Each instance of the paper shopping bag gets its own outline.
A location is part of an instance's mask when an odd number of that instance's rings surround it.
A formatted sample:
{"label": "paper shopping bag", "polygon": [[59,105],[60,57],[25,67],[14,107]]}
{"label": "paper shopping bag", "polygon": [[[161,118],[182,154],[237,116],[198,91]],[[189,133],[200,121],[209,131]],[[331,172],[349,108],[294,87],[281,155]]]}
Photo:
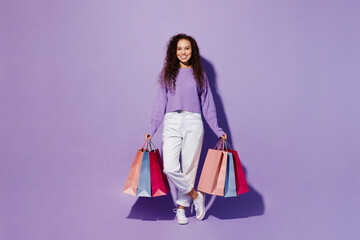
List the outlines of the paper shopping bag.
{"label": "paper shopping bag", "polygon": [[164,170],[163,162],[158,149],[155,149],[155,154],[157,157],[158,161],[161,171],[161,173],[165,187],[166,191],[169,192],[170,190],[170,188],[167,176],[166,175],[163,170]]}
{"label": "paper shopping bag", "polygon": [[150,171],[149,154],[149,150],[148,152],[147,150],[143,152],[143,156],[140,171],[139,180],[137,192],[137,196],[150,197],[151,197],[151,184]]}
{"label": "paper shopping bag", "polygon": [[140,169],[142,161],[143,155],[143,149],[141,149],[137,151],[134,159],[130,168],[123,190],[123,192],[128,194],[136,196],[137,192],[138,183],[139,181]]}
{"label": "paper shopping bag", "polygon": [[227,153],[228,157],[227,162],[226,174],[224,192],[224,197],[235,197],[237,196],[236,185],[235,176],[234,165],[233,154],[231,153]]}
{"label": "paper shopping bag", "polygon": [[227,157],[227,152],[219,150],[213,149],[209,149],[207,154],[201,174],[198,186],[198,190],[206,193],[215,195],[224,196],[224,190],[226,173]]}
{"label": "paper shopping bag", "polygon": [[244,193],[249,192],[248,184],[247,183],[243,169],[237,151],[230,149],[228,151],[233,154],[235,171],[235,175],[236,187],[237,195],[243,194]]}
{"label": "paper shopping bag", "polygon": [[169,184],[167,178],[163,172],[163,166],[161,157],[158,148],[154,150],[149,152],[150,168],[151,181],[151,185],[152,197],[161,196],[166,195],[170,190]]}

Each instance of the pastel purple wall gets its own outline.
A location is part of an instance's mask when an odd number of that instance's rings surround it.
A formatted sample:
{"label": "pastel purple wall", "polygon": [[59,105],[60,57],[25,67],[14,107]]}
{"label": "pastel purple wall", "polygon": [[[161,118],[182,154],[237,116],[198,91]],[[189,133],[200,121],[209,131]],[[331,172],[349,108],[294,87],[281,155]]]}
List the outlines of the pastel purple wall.
{"label": "pastel purple wall", "polygon": [[[62,1],[0,1],[0,240],[73,240],[142,239],[149,236],[159,239],[198,239],[223,239],[237,236],[242,239],[359,239],[360,187],[359,169],[360,75],[360,3],[354,0],[284,1],[187,1],[122,1],[68,0]],[[180,227],[174,221],[172,196],[151,199],[137,198],[122,193],[122,188],[135,152],[143,142],[155,97],[156,79],[162,66],[167,42],[172,35],[182,32],[191,35],[197,40],[215,97],[220,124],[228,134],[244,165],[251,192],[235,198],[208,198],[208,216],[202,223],[190,218],[190,225]],[[216,136],[206,127],[206,138],[201,159],[202,163],[207,150],[216,144]],[[161,128],[154,137],[155,146],[161,147]]]}

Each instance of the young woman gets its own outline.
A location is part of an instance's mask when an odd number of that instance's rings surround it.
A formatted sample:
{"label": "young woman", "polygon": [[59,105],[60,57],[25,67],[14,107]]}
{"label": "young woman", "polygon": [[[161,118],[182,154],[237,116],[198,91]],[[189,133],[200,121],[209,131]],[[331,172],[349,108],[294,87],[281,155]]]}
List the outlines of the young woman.
{"label": "young woman", "polygon": [[198,45],[192,37],[184,34],[179,34],[172,37],[168,43],[166,57],[160,76],[155,105],[152,112],[151,124],[145,137],[148,141],[154,135],[164,118],[164,127],[162,136],[163,140],[163,150],[164,172],[178,189],[178,196],[177,200],[178,208],[174,210],[179,224],[187,224],[188,220],[185,214],[185,207],[189,207],[192,199],[195,207],[196,215],[197,220],[201,220],[205,217],[204,195],[194,189],[194,184],[201,151],[203,141],[204,131],[201,113],[202,113],[207,122],[216,135],[226,140],[227,136],[223,130],[218,126],[216,110],[212,94],[207,77],[201,63]]}

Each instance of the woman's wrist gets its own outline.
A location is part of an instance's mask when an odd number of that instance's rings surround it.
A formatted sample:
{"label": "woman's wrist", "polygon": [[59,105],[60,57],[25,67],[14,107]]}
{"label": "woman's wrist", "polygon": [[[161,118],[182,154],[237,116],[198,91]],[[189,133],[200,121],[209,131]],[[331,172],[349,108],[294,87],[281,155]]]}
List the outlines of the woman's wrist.
{"label": "woman's wrist", "polygon": [[227,140],[227,134],[226,133],[224,134],[220,137],[222,140]]}
{"label": "woman's wrist", "polygon": [[147,140],[151,140],[152,136],[146,133],[145,136],[146,141]]}

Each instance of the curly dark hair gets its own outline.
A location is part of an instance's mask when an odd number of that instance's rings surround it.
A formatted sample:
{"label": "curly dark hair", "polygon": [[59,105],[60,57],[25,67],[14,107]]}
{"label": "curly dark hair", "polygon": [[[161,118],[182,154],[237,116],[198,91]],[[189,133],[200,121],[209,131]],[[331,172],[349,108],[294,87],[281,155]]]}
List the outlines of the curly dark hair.
{"label": "curly dark hair", "polygon": [[176,79],[180,66],[180,62],[176,55],[178,41],[182,39],[186,39],[190,41],[192,50],[192,55],[189,61],[190,66],[193,68],[193,74],[195,79],[198,86],[202,89],[205,81],[203,67],[201,61],[199,50],[197,43],[194,38],[185,34],[181,33],[171,37],[167,46],[167,50],[163,68],[161,72],[159,81],[162,85],[167,87],[171,93],[174,93],[176,88]]}

